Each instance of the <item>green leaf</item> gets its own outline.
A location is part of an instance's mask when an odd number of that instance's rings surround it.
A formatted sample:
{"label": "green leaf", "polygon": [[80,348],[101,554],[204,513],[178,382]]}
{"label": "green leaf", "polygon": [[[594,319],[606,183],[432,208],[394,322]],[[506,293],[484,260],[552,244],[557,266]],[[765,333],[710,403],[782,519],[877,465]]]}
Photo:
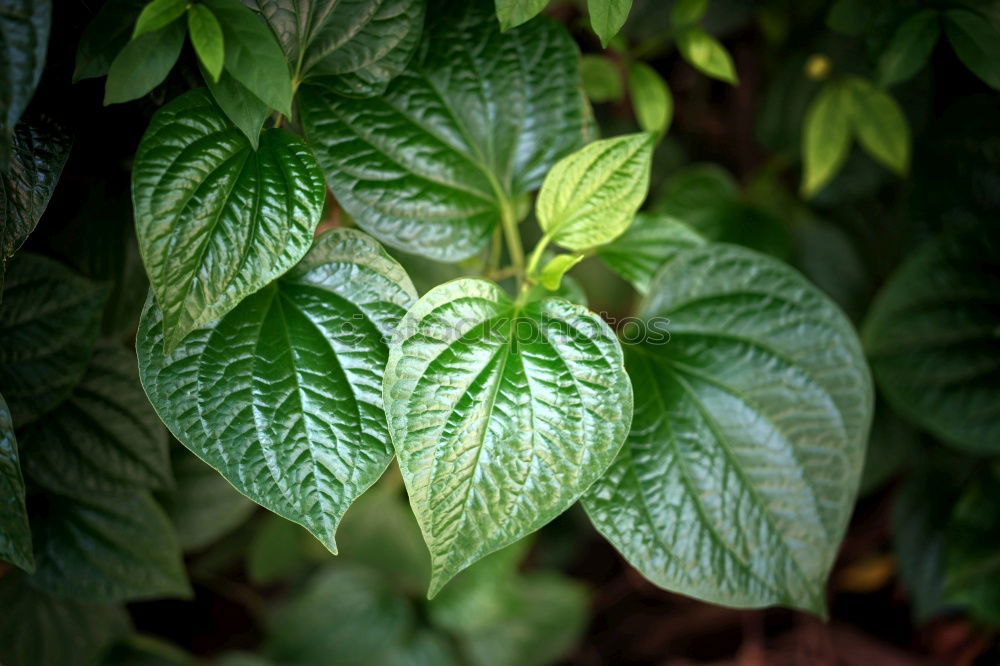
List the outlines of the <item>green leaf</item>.
{"label": "green leaf", "polygon": [[673,117],[673,98],[667,84],[653,68],[641,62],[630,64],[628,82],[629,94],[640,129],[659,135],[666,133]]}
{"label": "green leaf", "polygon": [[32,573],[35,568],[29,524],[25,504],[25,488],[19,462],[18,444],[15,435],[10,412],[1,394],[0,397],[0,560],[6,561]]}
{"label": "green leaf", "polygon": [[777,604],[824,613],[824,585],[851,513],[861,473],[873,405],[872,384],[852,325],[830,301],[787,265],[747,249],[709,243],[681,251],[658,273],[640,316],[648,335],[625,346],[626,365],[637,395],[632,431],[615,464],[587,493],[583,503],[595,526],[646,578],[660,587],[711,602],[746,608]]}
{"label": "green leaf", "polygon": [[600,55],[586,54],[581,57],[580,67],[583,85],[588,98],[595,103],[599,103],[620,100],[623,94],[621,75],[618,66],[610,58]]}
{"label": "green leaf", "polygon": [[0,309],[0,384],[17,428],[21,428],[54,408],[63,401],[83,375],[97,335],[107,290],[102,286],[86,280],[54,261],[28,253],[19,253],[10,263]]}
{"label": "green leaf", "polygon": [[254,150],[258,150],[260,134],[264,124],[271,112],[271,108],[223,69],[218,81],[214,81],[209,73],[201,66],[203,78],[216,103],[229,119],[248,139]]}
{"label": "green leaf", "polygon": [[547,289],[544,285],[538,284],[531,285],[527,291],[526,300],[533,301],[551,297],[555,297],[562,298],[570,302],[586,307],[588,303],[587,295],[581,284],[572,277],[568,275],[564,275],[559,285],[556,289],[552,290]]}
{"label": "green leaf", "polygon": [[11,138],[11,152],[8,172],[0,174],[0,259],[0,285],[5,263],[23,243],[35,228],[51,197],[69,153],[71,140],[67,132],[48,118],[43,117],[23,121],[15,129]]}
{"label": "green leaf", "polygon": [[165,351],[170,352],[189,332],[229,312],[243,299],[292,267],[308,250],[326,198],[322,174],[312,154],[301,139],[277,128],[263,132],[256,152],[239,130],[231,125],[203,88],[180,96],[155,114],[136,153],[132,176],[132,190],[138,240],[150,282],[163,316],[165,331]]}
{"label": "green leaf", "polygon": [[[563,27],[548,19],[538,19],[501,35],[488,2],[462,2],[433,10],[420,53],[379,99],[349,99],[317,86],[305,85],[298,92],[302,124],[336,198],[359,226],[390,246],[438,260],[457,261],[474,255],[487,244],[503,213],[512,215],[515,200],[537,188],[556,160],[582,145],[587,121],[581,92],[577,47]],[[455,76],[456,62],[467,63],[462,67],[481,74],[475,77]]]}
{"label": "green leaf", "polygon": [[910,137],[909,126],[905,116],[896,101],[887,93],[872,86],[867,80],[856,78],[847,79],[853,98],[853,110],[852,115],[854,131],[860,143],[872,157],[888,168],[901,175],[907,173],[910,156]]}
{"label": "green leaf", "polygon": [[893,407],[910,421],[959,448],[973,452],[993,454],[1000,452],[1000,416],[996,407],[1000,402],[1000,306],[1000,236],[992,225],[983,225],[973,230],[941,236],[910,256],[882,288],[871,308],[863,329],[863,338],[878,384]]}
{"label": "green leaf", "polygon": [[128,42],[111,63],[105,88],[104,104],[108,105],[130,101],[144,96],[165,80],[179,56],[184,43],[185,31],[183,24],[178,21],[159,30],[143,34]]}
{"label": "green leaf", "polygon": [[995,462],[979,474],[963,492],[954,509],[945,533],[945,575],[944,588],[948,602],[961,606],[979,621],[991,625],[1000,623],[1000,587],[997,583],[1000,566],[997,557],[997,547],[1000,541],[1000,469]]}
{"label": "green leaf", "polygon": [[683,167],[671,175],[663,186],[658,199],[653,202],[650,208],[651,212],[675,218],[688,225],[697,232],[710,238],[715,238],[720,230],[719,218],[725,215],[724,211],[740,198],[740,186],[728,171],[716,164],[710,163],[701,163]]}
{"label": "green leaf", "polygon": [[196,4],[190,7],[188,15],[188,28],[192,43],[201,63],[211,76],[213,82],[218,82],[223,69],[225,49],[222,28],[215,16],[208,7],[202,4]]}
{"label": "green leaf", "polygon": [[582,260],[585,257],[581,254],[572,255],[568,254],[561,254],[553,257],[541,270],[538,275],[538,280],[546,289],[554,291],[560,288],[562,279],[565,273]]}
{"label": "green leaf", "polygon": [[709,0],[677,0],[673,5],[671,12],[671,23],[676,27],[686,26],[700,21],[704,16],[708,8]]}
{"label": "green leaf", "polygon": [[567,249],[582,251],[611,241],[626,229],[648,192],[653,146],[652,136],[647,133],[637,133],[594,142],[559,161],[546,176],[536,203],[536,216],[547,237]]}
{"label": "green leaf", "polygon": [[246,568],[249,579],[254,583],[260,585],[273,584],[302,571],[310,562],[306,547],[307,540],[311,540],[315,544],[308,532],[299,525],[273,514],[269,514],[264,519],[255,533],[247,551]]}
{"label": "green leaf", "polygon": [[878,82],[881,87],[888,87],[906,81],[924,67],[928,60],[940,35],[940,24],[937,11],[926,9],[917,12],[904,21],[896,30],[878,62]]}
{"label": "green leaf", "polygon": [[704,244],[704,238],[676,218],[661,214],[638,213],[625,233],[612,242],[599,248],[597,254],[611,269],[633,285],[640,294],[647,294],[654,277],[660,268],[682,250]]}
{"label": "green leaf", "polygon": [[163,497],[162,503],[174,526],[182,550],[186,552],[201,550],[233,530],[251,516],[257,506],[235,490],[231,484],[213,469],[181,446],[177,445],[171,448],[171,463],[175,480],[174,489]]}
{"label": "green leaf", "polygon": [[950,43],[961,60],[970,70],[991,87],[1000,90],[1000,36],[991,23],[981,16],[970,11],[955,8],[944,13],[946,34]]}
{"label": "green leaf", "polygon": [[228,314],[194,332],[172,353],[164,354],[160,311],[151,300],[144,311],[136,344],[143,385],[162,419],[181,442],[226,477],[240,492],[281,516],[305,526],[331,550],[335,550],[334,532],[346,508],[380,476],[393,455],[382,406],[381,377],[388,350],[385,340],[416,295],[402,268],[368,237],[354,230],[338,229],[319,237],[310,253],[289,273],[246,299]]}
{"label": "green leaf", "polygon": [[865,496],[879,490],[903,470],[920,451],[920,438],[918,432],[893,412],[884,401],[877,401],[875,413],[867,448],[865,463],[860,486],[860,495]]}
{"label": "green leaf", "polygon": [[161,29],[174,22],[186,12],[188,7],[188,0],[151,0],[142,10],[138,18],[132,35],[133,39],[144,34]]}
{"label": "green leaf", "polygon": [[611,39],[618,33],[628,18],[632,5],[632,0],[586,0],[592,28],[601,41],[602,47],[606,48]]}
{"label": "green leaf", "polygon": [[292,85],[287,63],[273,32],[254,13],[239,0],[204,0],[222,27],[225,50],[224,66],[226,70],[252,93],[268,105],[286,116],[291,117]]}
{"label": "green leaf", "polygon": [[684,59],[701,72],[711,77],[734,85],[738,83],[738,79],[734,64],[730,55],[723,45],[716,39],[698,26],[691,26],[682,30],[677,37],[678,48]]}
{"label": "green leaf", "polygon": [[524,23],[538,15],[548,4],[550,0],[495,0],[496,14],[501,26],[501,30],[505,32]]}
{"label": "green leaf", "polygon": [[173,486],[168,456],[166,432],[142,391],[133,354],[120,346],[105,345],[97,347],[82,379],[65,401],[47,416],[19,430],[24,471],[33,481],[65,496],[84,499],[94,494],[136,489],[163,490]]}
{"label": "green leaf", "polygon": [[840,82],[831,82],[822,88],[810,104],[806,114],[802,147],[804,167],[802,190],[804,195],[812,196],[831,180],[847,158],[851,141],[851,132],[855,114],[854,107],[855,97],[847,86]]}
{"label": "green leaf", "polygon": [[32,585],[54,596],[98,602],[118,602],[163,597],[190,597],[191,593],[178,544],[169,519],[147,490],[116,493],[93,493],[85,498],[72,499],[56,495],[47,495],[44,509],[37,514],[32,504],[32,522],[37,570],[30,580]]}
{"label": "green leaf", "polygon": [[7,169],[11,146],[10,135],[31,100],[43,70],[48,42],[52,9],[50,0],[5,0],[0,18],[0,78],[3,82],[3,92],[0,96],[0,172]]}
{"label": "green leaf", "polygon": [[0,662],[12,666],[51,666],[61,664],[91,664],[111,645],[114,640],[128,631],[129,619],[124,609],[118,606],[57,599],[31,587],[27,575],[10,573],[0,578],[0,604],[6,618],[16,618],[17,621],[0,622]]}
{"label": "green leaf", "polygon": [[74,83],[84,79],[101,77],[107,73],[112,62],[120,51],[130,40],[133,27],[142,9],[146,4],[146,0],[108,0],[101,7],[82,33],[76,52],[76,61],[73,76]]}
{"label": "green leaf", "polygon": [[432,556],[431,598],[454,575],[482,557],[542,527],[573,504],[614,458],[627,432],[631,414],[631,387],[622,365],[621,350],[610,328],[596,314],[562,299],[552,298],[526,304],[513,303],[499,286],[485,280],[466,278],[449,282],[428,292],[408,311],[391,343],[384,384],[390,431],[411,504]]}
{"label": "green leaf", "polygon": [[381,94],[388,83],[402,71],[413,54],[421,35],[426,9],[426,0],[355,0],[349,3],[330,0],[249,0],[251,4],[264,16],[277,36],[288,61],[293,67],[296,81],[310,81],[340,94],[357,97]]}

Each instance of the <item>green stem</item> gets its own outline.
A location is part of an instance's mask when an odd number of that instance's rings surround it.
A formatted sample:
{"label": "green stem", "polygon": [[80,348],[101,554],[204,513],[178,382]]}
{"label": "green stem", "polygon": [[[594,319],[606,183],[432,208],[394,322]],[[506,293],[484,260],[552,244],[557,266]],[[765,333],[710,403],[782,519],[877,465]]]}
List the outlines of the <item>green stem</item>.
{"label": "green stem", "polygon": [[550,236],[546,234],[537,243],[530,257],[526,271],[526,275],[530,276],[535,273],[544,251],[551,240]]}
{"label": "green stem", "polygon": [[501,223],[511,263],[520,284],[524,284],[525,279],[524,264],[524,253],[517,225],[515,214],[510,202],[501,199]]}

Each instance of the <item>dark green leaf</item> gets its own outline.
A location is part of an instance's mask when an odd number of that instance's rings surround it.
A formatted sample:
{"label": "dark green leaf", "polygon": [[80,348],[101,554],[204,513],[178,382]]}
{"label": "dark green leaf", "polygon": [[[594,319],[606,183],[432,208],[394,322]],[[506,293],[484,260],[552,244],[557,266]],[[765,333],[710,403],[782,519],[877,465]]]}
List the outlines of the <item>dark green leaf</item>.
{"label": "dark green leaf", "polygon": [[[586,120],[575,44],[561,25],[543,18],[501,35],[489,3],[481,1],[449,5],[433,13],[421,52],[379,99],[347,99],[315,86],[303,86],[299,94],[303,126],[338,201],[363,229],[392,246],[439,260],[455,261],[471,256],[484,247],[504,212],[513,216],[515,199],[537,188],[555,161],[582,145]],[[479,73],[481,77],[456,76],[456,62]]]}
{"label": "dark green leaf", "polygon": [[940,237],[909,257],[889,280],[873,303],[863,330],[865,346],[879,385],[894,408],[909,420],[955,446],[975,452],[1000,453],[1000,255],[1000,236],[993,225],[984,225],[975,230]]}
{"label": "dark green leaf", "polygon": [[614,458],[627,432],[631,414],[631,387],[622,365],[621,350],[610,327],[585,308],[554,297],[526,304],[512,302],[499,286],[481,279],[458,279],[431,290],[409,310],[392,341],[385,376],[385,393],[390,430],[411,504],[432,555],[431,597],[458,572],[486,555],[537,530],[571,506]]}
{"label": "dark green leaf", "polygon": [[1000,90],[1000,33],[989,21],[977,14],[966,10],[956,9],[945,12],[945,29],[949,41],[961,60],[969,69],[990,86]]}
{"label": "dark green leaf", "polygon": [[851,133],[854,116],[854,96],[849,87],[840,82],[830,82],[820,90],[811,103],[806,113],[802,148],[804,167],[802,190],[805,195],[811,196],[832,179],[847,158],[851,141]]}
{"label": "dark green leaf", "polygon": [[538,15],[548,4],[549,0],[495,0],[496,12],[502,31],[507,31],[524,23]]}
{"label": "dark green leaf", "polygon": [[673,114],[673,99],[667,84],[653,68],[640,61],[629,66],[629,76],[628,80],[629,92],[636,118],[641,129],[660,135],[664,134],[670,126]]}
{"label": "dark green leaf", "polygon": [[0,206],[0,279],[6,262],[23,243],[35,228],[51,197],[69,153],[71,141],[64,129],[45,117],[23,121],[15,129],[11,138],[11,151],[9,169],[6,173],[0,173],[0,196],[3,200]]}
{"label": "dark green leaf", "polygon": [[1000,620],[1000,563],[997,554],[1000,543],[1000,467],[995,462],[979,474],[963,492],[955,507],[945,533],[945,592],[948,602],[961,606],[980,622],[995,626]]}
{"label": "dark green leaf", "polygon": [[655,275],[660,268],[683,249],[703,244],[705,240],[688,226],[676,219],[666,215],[639,213],[624,234],[608,244],[599,248],[597,254],[609,267],[633,285],[638,292],[646,294]]}
{"label": "dark green leaf", "polygon": [[730,55],[723,45],[714,37],[706,32],[700,26],[691,26],[682,30],[677,37],[678,48],[684,59],[701,72],[711,77],[734,85],[738,83],[738,79],[734,64]]}
{"label": "dark green leaf", "polygon": [[292,65],[295,82],[311,81],[340,94],[352,96],[368,96],[382,93],[388,83],[404,69],[419,41],[426,11],[426,0],[354,0],[350,3],[331,0],[251,0],[251,4],[265,17],[278,37],[288,61]]}
{"label": "dark green leaf", "polygon": [[309,249],[325,198],[322,174],[311,153],[300,138],[277,128],[262,133],[259,150],[254,150],[244,135],[227,120],[203,88],[182,95],[156,113],[136,153],[132,189],[138,240],[153,291],[163,315],[166,352],[171,351],[190,331],[231,311],[240,301],[292,267]]}
{"label": "dark green leaf", "polygon": [[676,26],[683,26],[695,23],[701,20],[704,16],[708,8],[708,0],[676,0],[671,9],[671,22]]}
{"label": "dark green leaf", "polygon": [[52,8],[50,0],[4,0],[0,14],[0,79],[3,89],[0,99],[0,170],[6,170],[10,153],[10,135],[30,102],[43,70],[48,42]]}
{"label": "dark green leaf", "polygon": [[872,428],[868,443],[864,467],[859,492],[863,496],[879,490],[905,467],[920,451],[920,440],[918,432],[897,416],[884,401],[877,401]]}
{"label": "dark green leaf", "polygon": [[607,47],[608,43],[619,32],[626,21],[631,10],[632,0],[586,0],[592,28],[600,39],[603,47]]}
{"label": "dark green leaf", "polygon": [[104,101],[105,105],[130,101],[144,96],[165,80],[179,56],[184,43],[185,29],[182,23],[176,22],[156,31],[146,33],[128,42],[114,59],[110,66],[106,83]]}
{"label": "dark green leaf", "polygon": [[80,80],[104,76],[108,71],[113,60],[130,39],[133,26],[141,10],[145,4],[145,0],[108,0],[102,6],[83,32],[76,53],[76,62],[73,77],[74,83]]}
{"label": "dark green leaf", "polygon": [[927,62],[940,34],[940,24],[937,11],[926,9],[912,15],[898,27],[878,62],[878,82],[880,86],[887,87],[906,81],[923,68]]}
{"label": "dark green leaf", "polygon": [[910,137],[909,126],[905,116],[896,101],[887,93],[874,87],[866,80],[855,77],[847,80],[853,99],[852,123],[854,132],[862,146],[878,162],[899,174],[905,174],[909,167],[910,149]]}
{"label": "dark green leaf", "polygon": [[310,562],[307,546],[308,541],[316,542],[301,526],[274,514],[268,514],[260,524],[254,535],[247,553],[246,564],[247,574],[253,583],[263,585],[272,584],[302,571]]}
{"label": "dark green leaf", "polygon": [[214,81],[209,73],[202,67],[202,74],[208,88],[217,104],[236,127],[240,129],[249,140],[254,150],[258,150],[260,134],[265,121],[271,113],[271,108],[223,69],[218,81]]}
{"label": "dark green leaf", "polygon": [[824,613],[824,586],[852,510],[860,477],[873,404],[871,381],[853,327],[827,298],[787,266],[763,255],[733,246],[710,244],[679,251],[657,276],[641,314],[647,333],[644,339],[625,345],[627,367],[637,395],[632,431],[613,467],[588,493],[583,503],[596,527],[645,577],[661,587],[715,603],[744,607],[778,604]]}
{"label": "dark green leaf", "polygon": [[225,69],[240,83],[264,102],[286,116],[291,117],[292,85],[287,63],[273,32],[254,13],[239,0],[204,0],[222,26],[225,48]]}
{"label": "dark green leaf", "polygon": [[213,13],[204,4],[195,4],[190,9],[188,15],[188,28],[192,43],[202,65],[209,73],[213,81],[218,82],[222,72],[224,61],[224,39],[221,26]]}
{"label": "dark green leaf", "polygon": [[303,261],[285,276],[249,297],[228,314],[190,334],[174,352],[164,355],[160,310],[150,301],[141,321],[137,344],[143,385],[162,419],[180,441],[226,477],[240,492],[289,520],[302,524],[334,552],[336,526],[347,507],[380,476],[393,455],[382,407],[381,373],[388,353],[385,340],[416,295],[403,269],[366,235],[342,228],[323,235]]}
{"label": "dark green leaf", "polygon": [[580,67],[584,89],[591,102],[598,103],[621,100],[623,93],[621,72],[617,64],[609,58],[602,55],[586,54],[581,57]]}
{"label": "dark green leaf", "polygon": [[148,491],[131,491],[119,493],[92,493],[86,498],[72,499],[50,494],[43,512],[36,515],[32,504],[32,523],[37,570],[30,580],[31,584],[55,596],[99,602],[118,602],[167,596],[186,597],[191,594],[181,556],[181,551],[169,519]]}
{"label": "dark green leaf", "polygon": [[19,430],[25,474],[38,484],[66,496],[85,499],[91,495],[121,490],[140,489],[161,490],[173,486],[168,457],[166,432],[142,391],[133,354],[122,347],[107,345],[97,347],[82,379],[66,400],[47,416]]}
{"label": "dark green leaf", "polygon": [[102,286],[84,279],[56,262],[33,254],[21,253],[11,260],[0,309],[0,383],[17,428],[23,427],[62,402],[81,378],[88,363],[97,334],[107,290]]}
{"label": "dark green leaf", "polygon": [[132,37],[133,39],[143,34],[161,29],[174,22],[186,12],[188,7],[188,0],[151,0],[142,10],[136,22]]}
{"label": "dark green leaf", "polygon": [[31,535],[25,505],[25,487],[20,467],[18,447],[10,412],[1,394],[0,396],[0,560],[7,561],[29,572],[34,571],[35,566],[32,551]]}
{"label": "dark green leaf", "polygon": [[714,238],[718,229],[719,209],[737,200],[739,193],[738,183],[725,169],[716,164],[708,163],[688,165],[671,175],[659,197],[651,206],[651,212],[678,219],[703,235]]}
{"label": "dark green leaf", "polygon": [[129,621],[127,613],[117,606],[56,599],[30,586],[26,575],[11,573],[0,578],[0,606],[4,611],[5,619],[17,619],[0,623],[0,661],[8,666],[52,666],[64,664],[91,664],[118,637],[128,631]]}

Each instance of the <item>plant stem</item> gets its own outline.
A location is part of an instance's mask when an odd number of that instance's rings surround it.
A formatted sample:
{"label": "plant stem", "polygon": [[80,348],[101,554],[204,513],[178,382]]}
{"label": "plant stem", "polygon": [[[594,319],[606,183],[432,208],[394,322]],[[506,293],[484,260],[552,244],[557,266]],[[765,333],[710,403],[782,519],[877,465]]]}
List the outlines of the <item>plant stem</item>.
{"label": "plant stem", "polygon": [[547,233],[537,243],[529,259],[526,271],[527,276],[533,275],[541,259],[543,253],[551,239]]}
{"label": "plant stem", "polygon": [[525,280],[524,263],[524,254],[514,210],[510,202],[502,198],[501,203],[501,223],[513,269],[518,278],[519,284],[523,284]]}

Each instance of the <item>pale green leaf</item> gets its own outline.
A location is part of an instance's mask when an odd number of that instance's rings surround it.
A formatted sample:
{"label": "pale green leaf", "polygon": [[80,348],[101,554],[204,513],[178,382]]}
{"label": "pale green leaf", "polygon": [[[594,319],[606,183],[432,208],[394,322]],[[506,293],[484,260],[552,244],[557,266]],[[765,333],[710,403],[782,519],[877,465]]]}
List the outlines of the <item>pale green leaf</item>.
{"label": "pale green leaf", "polygon": [[552,257],[539,272],[537,278],[539,283],[543,285],[546,289],[554,291],[559,289],[564,275],[569,270],[583,259],[583,255],[560,254]]}
{"label": "pale green leaf", "polygon": [[0,396],[0,560],[9,562],[29,572],[34,571],[35,566],[32,551],[31,536],[25,504],[25,488],[19,461],[18,445],[10,412],[1,394]]}
{"label": "pale green leaf", "polygon": [[629,76],[628,80],[629,92],[636,118],[641,129],[661,135],[665,133],[669,127],[673,116],[673,100],[672,95],[666,83],[653,68],[641,62],[635,62],[629,68]]}
{"label": "pale green leaf", "polygon": [[137,19],[132,35],[133,39],[144,34],[160,30],[178,19],[188,10],[188,0],[151,0],[143,8]]}
{"label": "pale green leaf", "polygon": [[676,0],[671,10],[671,22],[674,26],[679,27],[689,25],[700,21],[704,16],[708,8],[709,0]]}
{"label": "pale green leaf", "polygon": [[391,343],[384,384],[390,430],[409,498],[432,556],[431,597],[451,578],[474,562],[540,528],[572,505],[614,458],[626,434],[631,414],[631,386],[622,366],[621,350],[612,331],[600,317],[563,299],[551,298],[525,304],[512,302],[499,286],[484,280],[467,278],[449,282],[428,292],[408,311]]}
{"label": "pale green leaf", "polygon": [[609,42],[620,30],[625,23],[631,10],[633,0],[586,0],[592,28],[600,39],[603,47],[607,47]]}
{"label": "pale green leaf", "polygon": [[851,136],[854,114],[854,96],[849,88],[840,82],[831,82],[822,88],[810,104],[804,121],[803,150],[804,171],[801,189],[806,196],[812,196],[831,180],[846,160],[851,144]]}
{"label": "pale green leaf", "polygon": [[221,26],[215,16],[208,7],[202,4],[195,4],[190,9],[188,15],[188,29],[192,43],[201,63],[211,76],[213,81],[218,82],[223,69],[225,51],[224,46],[224,38]]}
{"label": "pale green leaf", "polygon": [[536,216],[546,237],[568,249],[582,251],[611,241],[626,229],[648,192],[653,147],[652,134],[638,133],[594,142],[559,161],[546,176],[536,203]]}
{"label": "pale green leaf", "polygon": [[697,26],[691,26],[682,30],[677,37],[678,48],[684,59],[701,72],[713,78],[732,84],[738,83],[738,78],[732,58],[723,45],[714,37]]}
{"label": "pale green leaf", "polygon": [[944,13],[945,30],[949,41],[963,63],[982,80],[995,89],[1000,89],[1000,32],[987,20],[974,12],[962,9],[954,9]]}
{"label": "pale green leaf", "polygon": [[623,90],[621,73],[617,64],[609,58],[602,55],[586,54],[581,57],[580,67],[583,85],[588,98],[595,103],[599,103],[620,100],[623,94]]}
{"label": "pale green leaf", "polygon": [[800,275],[775,259],[735,246],[708,243],[678,252],[655,278],[640,316],[649,334],[665,325],[669,336],[648,336],[625,346],[627,368],[635,388],[635,414],[628,440],[610,471],[588,491],[583,503],[598,530],[650,581],[663,588],[715,603],[741,607],[783,605],[825,614],[824,587],[852,511],[860,477],[873,406],[873,388],[853,326],[831,302]]}
{"label": "pale green leaf", "polygon": [[875,160],[902,176],[908,170],[910,157],[910,136],[909,125],[900,107],[889,94],[873,86],[864,79],[854,78],[848,80],[853,100],[852,124],[859,142]]}
{"label": "pale green leaf", "polygon": [[924,67],[928,60],[940,35],[940,23],[937,11],[926,9],[913,14],[897,28],[891,40],[883,52],[878,63],[878,82],[881,87],[888,87],[906,81]]}
{"label": "pale green leaf", "polygon": [[105,88],[104,105],[126,102],[143,97],[164,81],[180,55],[184,42],[185,32],[184,25],[178,21],[161,29],[143,34],[129,41],[113,60],[109,68]]}
{"label": "pale green leaf", "polygon": [[610,243],[599,248],[597,254],[610,268],[632,284],[639,293],[646,294],[658,270],[678,253],[687,248],[705,244],[705,239],[682,222],[668,215],[639,213],[624,233]]}
{"label": "pale green leaf", "polygon": [[496,14],[503,32],[523,24],[537,15],[548,5],[549,0],[495,0]]}
{"label": "pale green leaf", "polygon": [[382,406],[381,380],[388,351],[385,340],[416,295],[402,268],[368,237],[354,230],[338,229],[321,236],[303,262],[279,279],[247,298],[225,316],[194,331],[172,353],[164,354],[160,310],[149,301],[136,340],[143,385],[162,419],[181,442],[226,477],[242,493],[276,513],[306,527],[330,549],[335,550],[334,531],[346,508],[380,476],[393,455]]}
{"label": "pale green leaf", "polygon": [[163,316],[167,353],[194,329],[231,311],[240,301],[289,269],[308,251],[326,197],[322,174],[310,150],[300,138],[277,128],[262,133],[259,148],[255,151],[242,132],[228,122],[205,89],[196,89],[180,96],[155,114],[137,150],[132,176],[132,191],[137,234],[144,264]]}

